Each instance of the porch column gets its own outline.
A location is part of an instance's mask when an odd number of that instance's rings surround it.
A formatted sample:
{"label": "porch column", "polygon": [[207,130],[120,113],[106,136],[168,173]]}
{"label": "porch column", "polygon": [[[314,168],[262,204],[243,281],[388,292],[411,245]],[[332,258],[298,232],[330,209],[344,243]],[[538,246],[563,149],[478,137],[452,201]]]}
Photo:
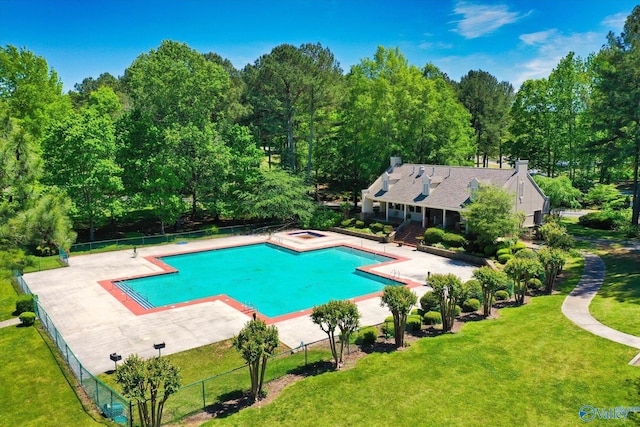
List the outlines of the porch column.
{"label": "porch column", "polygon": [[442,212],[443,212],[442,221],[442,228],[443,230],[446,229],[446,209],[443,209]]}
{"label": "porch column", "polygon": [[384,202],[385,206],[385,221],[388,222],[389,222],[389,204],[388,202]]}
{"label": "porch column", "polygon": [[422,209],[422,228],[426,228],[426,212],[427,210],[424,206]]}

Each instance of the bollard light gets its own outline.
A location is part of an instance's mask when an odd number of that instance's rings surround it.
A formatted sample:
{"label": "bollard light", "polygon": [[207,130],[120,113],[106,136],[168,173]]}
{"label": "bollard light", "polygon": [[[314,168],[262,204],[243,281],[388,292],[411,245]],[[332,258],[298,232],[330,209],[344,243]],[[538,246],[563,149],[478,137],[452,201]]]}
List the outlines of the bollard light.
{"label": "bollard light", "polygon": [[162,356],[161,355],[161,349],[165,348],[165,342],[160,342],[162,343],[153,344],[154,349],[157,349],[158,351],[158,357]]}

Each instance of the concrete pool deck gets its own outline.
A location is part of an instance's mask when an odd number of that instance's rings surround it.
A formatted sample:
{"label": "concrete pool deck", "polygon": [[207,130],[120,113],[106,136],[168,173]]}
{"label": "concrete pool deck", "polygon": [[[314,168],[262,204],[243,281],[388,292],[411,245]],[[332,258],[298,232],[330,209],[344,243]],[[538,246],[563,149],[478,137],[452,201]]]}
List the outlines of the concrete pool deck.
{"label": "concrete pool deck", "polygon": [[[251,313],[239,310],[221,300],[203,302],[151,313],[136,315],[115,296],[97,282],[108,280],[157,273],[163,269],[144,258],[156,256],[270,241],[267,236],[235,236],[152,247],[138,248],[136,258],[131,250],[71,256],[70,267],[25,274],[24,278],[30,289],[34,293],[69,347],[85,367],[95,375],[114,368],[109,354],[116,352],[125,358],[134,353],[146,358],[159,354],[153,347],[153,343],[166,342],[161,354],[171,354],[231,338],[251,319]],[[465,281],[471,278],[475,266],[417,251],[413,247],[383,244],[368,240],[329,232],[321,232],[326,236],[312,239],[301,239],[284,232],[271,235],[272,242],[302,250],[342,244],[403,258],[404,260],[370,269],[381,274],[423,284],[428,273],[453,273]],[[275,322],[281,342],[292,348],[326,338],[325,334],[311,320],[308,314]],[[380,324],[390,313],[387,308],[380,307],[380,297],[375,297],[357,302],[361,316],[361,325]],[[419,297],[429,289],[426,285],[411,288]]]}

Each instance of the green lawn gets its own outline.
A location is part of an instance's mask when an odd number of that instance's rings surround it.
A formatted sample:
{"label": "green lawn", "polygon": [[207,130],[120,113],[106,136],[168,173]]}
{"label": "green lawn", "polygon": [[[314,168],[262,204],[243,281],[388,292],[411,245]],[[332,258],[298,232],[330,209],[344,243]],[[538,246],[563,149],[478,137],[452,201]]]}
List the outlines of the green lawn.
{"label": "green lawn", "polygon": [[[207,405],[218,403],[226,400],[230,397],[239,397],[244,392],[250,389],[250,380],[247,368],[240,369],[233,372],[228,372],[244,365],[244,361],[237,351],[231,347],[231,340],[221,342],[166,356],[172,363],[180,368],[183,386],[187,386],[170,398],[166,403],[163,418],[166,421],[174,420],[202,409],[203,393],[202,383],[191,384],[209,377],[205,384],[204,391]],[[304,351],[291,354],[283,348],[277,352],[284,352],[281,356],[269,361],[265,378],[265,382],[284,376],[289,372],[304,366]],[[313,363],[320,360],[331,360],[331,354],[329,350],[317,349],[313,350],[309,349],[307,356],[308,363]],[[99,378],[116,390],[121,390],[115,381],[115,375],[101,374]]]}
{"label": "green lawn", "polygon": [[582,425],[577,412],[582,405],[604,407],[637,405],[638,397],[633,383],[638,377],[638,368],[626,364],[636,354],[635,350],[604,340],[580,329],[562,315],[560,309],[564,294],[536,298],[524,307],[502,309],[498,319],[467,324],[460,333],[419,340],[406,350],[387,354],[373,354],[360,361],[356,368],[347,371],[327,373],[301,381],[286,389],[276,401],[262,408],[244,410],[227,418],[212,420],[205,425],[310,425],[438,425],[457,426],[478,425],[509,426]]}
{"label": "green lawn", "polygon": [[15,311],[17,294],[11,283],[11,272],[6,270],[0,269],[0,322],[15,317],[12,313]]}
{"label": "green lawn", "polygon": [[97,422],[87,413],[62,372],[50,350],[34,327],[25,328],[12,326],[0,329],[0,385],[0,426],[97,426],[102,424]]}

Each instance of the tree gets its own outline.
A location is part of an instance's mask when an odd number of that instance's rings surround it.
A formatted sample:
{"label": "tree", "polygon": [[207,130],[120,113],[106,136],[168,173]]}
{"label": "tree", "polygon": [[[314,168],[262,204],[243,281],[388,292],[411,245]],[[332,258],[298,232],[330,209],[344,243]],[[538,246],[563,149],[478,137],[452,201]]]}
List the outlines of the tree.
{"label": "tree", "polygon": [[271,219],[276,219],[284,222],[289,221],[308,221],[313,211],[313,202],[309,196],[309,189],[301,179],[284,170],[272,169],[260,169],[260,177],[254,188],[247,192],[237,195],[244,203],[247,213],[254,218]]}
{"label": "tree", "polygon": [[534,178],[535,181],[549,199],[550,208],[555,211],[565,209],[575,209],[581,207],[578,198],[582,195],[581,191],[573,187],[569,178],[565,175],[553,178],[536,175]]}
{"label": "tree", "polygon": [[394,327],[394,334],[395,344],[397,348],[404,347],[404,337],[407,317],[412,307],[417,301],[417,295],[405,286],[400,286],[386,285],[381,298],[381,306],[387,306],[393,315]]}
{"label": "tree", "polygon": [[631,225],[637,226],[640,218],[640,185],[638,180],[640,165],[640,99],[640,43],[640,6],[636,6],[626,20],[623,32],[616,38],[613,33],[609,33],[606,44],[598,54],[596,60],[596,77],[593,107],[596,129],[600,131],[600,137],[596,144],[605,152],[610,164],[631,164],[633,180],[633,201]]}
{"label": "tree", "polygon": [[483,299],[483,314],[486,318],[491,315],[491,308],[495,293],[508,279],[505,273],[499,271],[487,266],[483,266],[473,271],[473,277],[479,282],[482,289]]}
{"label": "tree", "polygon": [[536,253],[529,249],[522,249],[515,254],[515,256],[506,263],[504,271],[514,282],[514,288],[515,300],[518,305],[524,304],[528,284],[530,279],[535,278],[543,272],[543,268],[538,259]]}
{"label": "tree", "polygon": [[116,163],[115,123],[112,116],[121,109],[119,100],[111,88],[104,87],[91,94],[90,104],[79,112],[71,112],[67,118],[56,123],[51,128],[43,142],[43,156],[45,160],[47,174],[44,181],[51,185],[56,185],[66,190],[73,200],[80,219],[89,222],[90,240],[94,240],[95,225],[104,221],[111,212],[113,204],[119,202],[120,193],[123,188],[121,178],[122,169]]}
{"label": "tree", "polygon": [[472,70],[462,77],[458,87],[458,97],[471,114],[471,123],[475,131],[476,149],[476,165],[480,167],[480,157],[482,157],[482,167],[488,167],[489,156],[499,156],[501,165],[501,146],[508,126],[508,116],[514,94],[512,85],[507,82],[500,82],[488,72],[480,70],[476,71]]}
{"label": "tree", "polygon": [[538,252],[538,258],[544,270],[545,278],[545,291],[547,294],[551,294],[553,290],[553,286],[556,278],[564,266],[567,258],[567,255],[565,251],[561,249],[549,247],[543,247]]}
{"label": "tree", "polygon": [[168,359],[157,357],[145,360],[134,354],[127,358],[123,364],[116,371],[115,378],[117,383],[121,386],[123,395],[128,398],[136,401],[141,425],[145,427],[159,427],[162,423],[162,415],[165,403],[171,395],[178,391],[181,381],[179,369],[170,363]]}
{"label": "tree", "polygon": [[515,234],[520,226],[520,220],[517,214],[513,211],[514,197],[507,190],[489,185],[481,185],[478,189],[474,191],[471,197],[471,202],[467,207],[463,215],[466,220],[469,232],[477,236],[478,242],[482,245],[492,244],[499,237]]}
{"label": "tree", "polygon": [[463,298],[465,291],[461,281],[457,276],[450,274],[432,274],[428,279],[429,284],[432,288],[440,303],[440,309],[442,320],[442,330],[446,332],[452,329],[456,313],[456,306],[458,301]]}
{"label": "tree", "polygon": [[[332,300],[327,303],[314,307],[311,316],[313,323],[319,325],[322,331],[327,333],[332,354],[334,358],[336,368],[339,368],[343,362],[343,351],[345,342],[349,342],[349,338],[351,334],[358,326],[360,315],[356,306],[353,302]],[[336,327],[340,332],[340,347],[339,352],[336,346],[335,337]]]}
{"label": "tree", "polygon": [[254,401],[259,400],[262,396],[262,389],[268,360],[279,344],[278,331],[275,326],[267,326],[263,320],[254,318],[255,319],[249,321],[236,337],[234,336],[232,342],[234,347],[238,350],[249,366],[249,370],[251,381],[251,395]]}

